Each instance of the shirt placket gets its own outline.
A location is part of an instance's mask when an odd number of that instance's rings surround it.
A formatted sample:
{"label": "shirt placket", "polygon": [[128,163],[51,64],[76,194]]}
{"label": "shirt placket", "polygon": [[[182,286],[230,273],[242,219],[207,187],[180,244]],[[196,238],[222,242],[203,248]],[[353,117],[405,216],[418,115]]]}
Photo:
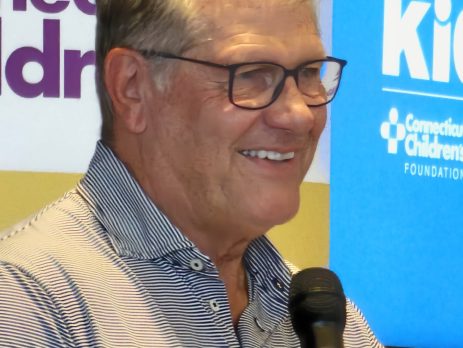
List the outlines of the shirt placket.
{"label": "shirt placket", "polygon": [[224,339],[223,347],[241,347],[235,331],[232,320],[231,313],[225,286],[223,282],[219,277],[218,271],[214,264],[206,257],[199,252],[189,251],[186,255],[182,255],[182,259],[180,262],[183,266],[185,272],[183,276],[189,287],[192,289],[191,296],[195,296],[195,298],[209,316],[215,327],[209,329],[214,330]]}

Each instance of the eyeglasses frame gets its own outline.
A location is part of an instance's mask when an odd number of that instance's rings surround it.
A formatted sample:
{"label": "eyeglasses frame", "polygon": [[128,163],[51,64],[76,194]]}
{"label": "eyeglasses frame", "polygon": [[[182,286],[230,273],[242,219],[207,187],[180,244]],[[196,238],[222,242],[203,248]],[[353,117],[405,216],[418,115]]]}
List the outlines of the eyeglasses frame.
{"label": "eyeglasses frame", "polygon": [[[340,68],[338,79],[339,80],[332,98],[328,101],[321,104],[313,105],[306,104],[309,107],[319,107],[329,104],[335,97],[339,89],[341,79],[344,67],[347,65],[347,61],[339,58],[328,56],[322,59],[310,60],[300,64],[293,69],[288,69],[282,65],[277,63],[266,61],[255,61],[231,64],[221,64],[203,60],[179,56],[170,53],[151,50],[143,50],[136,50],[145,57],[150,58],[159,57],[169,59],[175,59],[199,64],[212,67],[226,69],[229,71],[228,87],[228,97],[230,102],[237,107],[249,110],[258,110],[266,108],[275,102],[281,94],[285,82],[288,77],[292,76],[298,86],[298,72],[300,68],[307,65],[322,62],[335,62],[339,64]],[[265,105],[258,107],[249,107],[236,104],[233,97],[233,84],[236,70],[245,65],[250,65],[253,64],[267,64],[277,66],[282,68],[284,72],[282,80],[276,87],[271,100]]]}

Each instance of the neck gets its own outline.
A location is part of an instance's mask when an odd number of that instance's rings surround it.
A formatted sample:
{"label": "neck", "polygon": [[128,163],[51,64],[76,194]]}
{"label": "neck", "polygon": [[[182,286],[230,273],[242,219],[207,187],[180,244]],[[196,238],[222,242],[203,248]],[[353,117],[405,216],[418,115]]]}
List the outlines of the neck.
{"label": "neck", "polygon": [[244,264],[244,253],[241,251],[233,250],[228,254],[224,254],[218,258],[212,259],[218,269],[220,278],[224,283],[226,289],[231,312],[233,323],[237,328],[240,316],[248,305],[249,300],[248,295],[248,285],[246,271]]}

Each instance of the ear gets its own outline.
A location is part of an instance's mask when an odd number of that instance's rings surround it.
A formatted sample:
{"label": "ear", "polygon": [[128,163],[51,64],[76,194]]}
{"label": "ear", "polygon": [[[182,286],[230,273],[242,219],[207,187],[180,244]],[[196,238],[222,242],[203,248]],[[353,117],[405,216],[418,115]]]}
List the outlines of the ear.
{"label": "ear", "polygon": [[104,79],[105,85],[112,102],[115,121],[121,126],[131,133],[141,133],[146,129],[147,123],[146,118],[147,96],[145,92],[148,87],[150,74],[146,63],[143,57],[136,51],[124,48],[114,48],[107,54],[104,64]]}

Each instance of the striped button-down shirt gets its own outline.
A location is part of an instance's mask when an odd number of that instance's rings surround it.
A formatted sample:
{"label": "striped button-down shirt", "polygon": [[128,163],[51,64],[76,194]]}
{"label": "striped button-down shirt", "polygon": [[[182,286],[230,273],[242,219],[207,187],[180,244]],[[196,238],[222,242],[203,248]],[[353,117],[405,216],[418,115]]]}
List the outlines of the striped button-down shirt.
{"label": "striped button-down shirt", "polygon": [[[249,305],[241,315],[238,326],[234,328],[225,287],[214,264],[159,211],[111,150],[98,142],[95,155],[85,176],[77,187],[30,219],[0,234],[0,347],[299,347],[299,341],[292,328],[287,307],[291,271],[265,236],[257,239],[250,245],[245,256],[249,288]],[[349,302],[347,306],[347,325],[344,333],[345,347],[380,347],[358,310]]]}

